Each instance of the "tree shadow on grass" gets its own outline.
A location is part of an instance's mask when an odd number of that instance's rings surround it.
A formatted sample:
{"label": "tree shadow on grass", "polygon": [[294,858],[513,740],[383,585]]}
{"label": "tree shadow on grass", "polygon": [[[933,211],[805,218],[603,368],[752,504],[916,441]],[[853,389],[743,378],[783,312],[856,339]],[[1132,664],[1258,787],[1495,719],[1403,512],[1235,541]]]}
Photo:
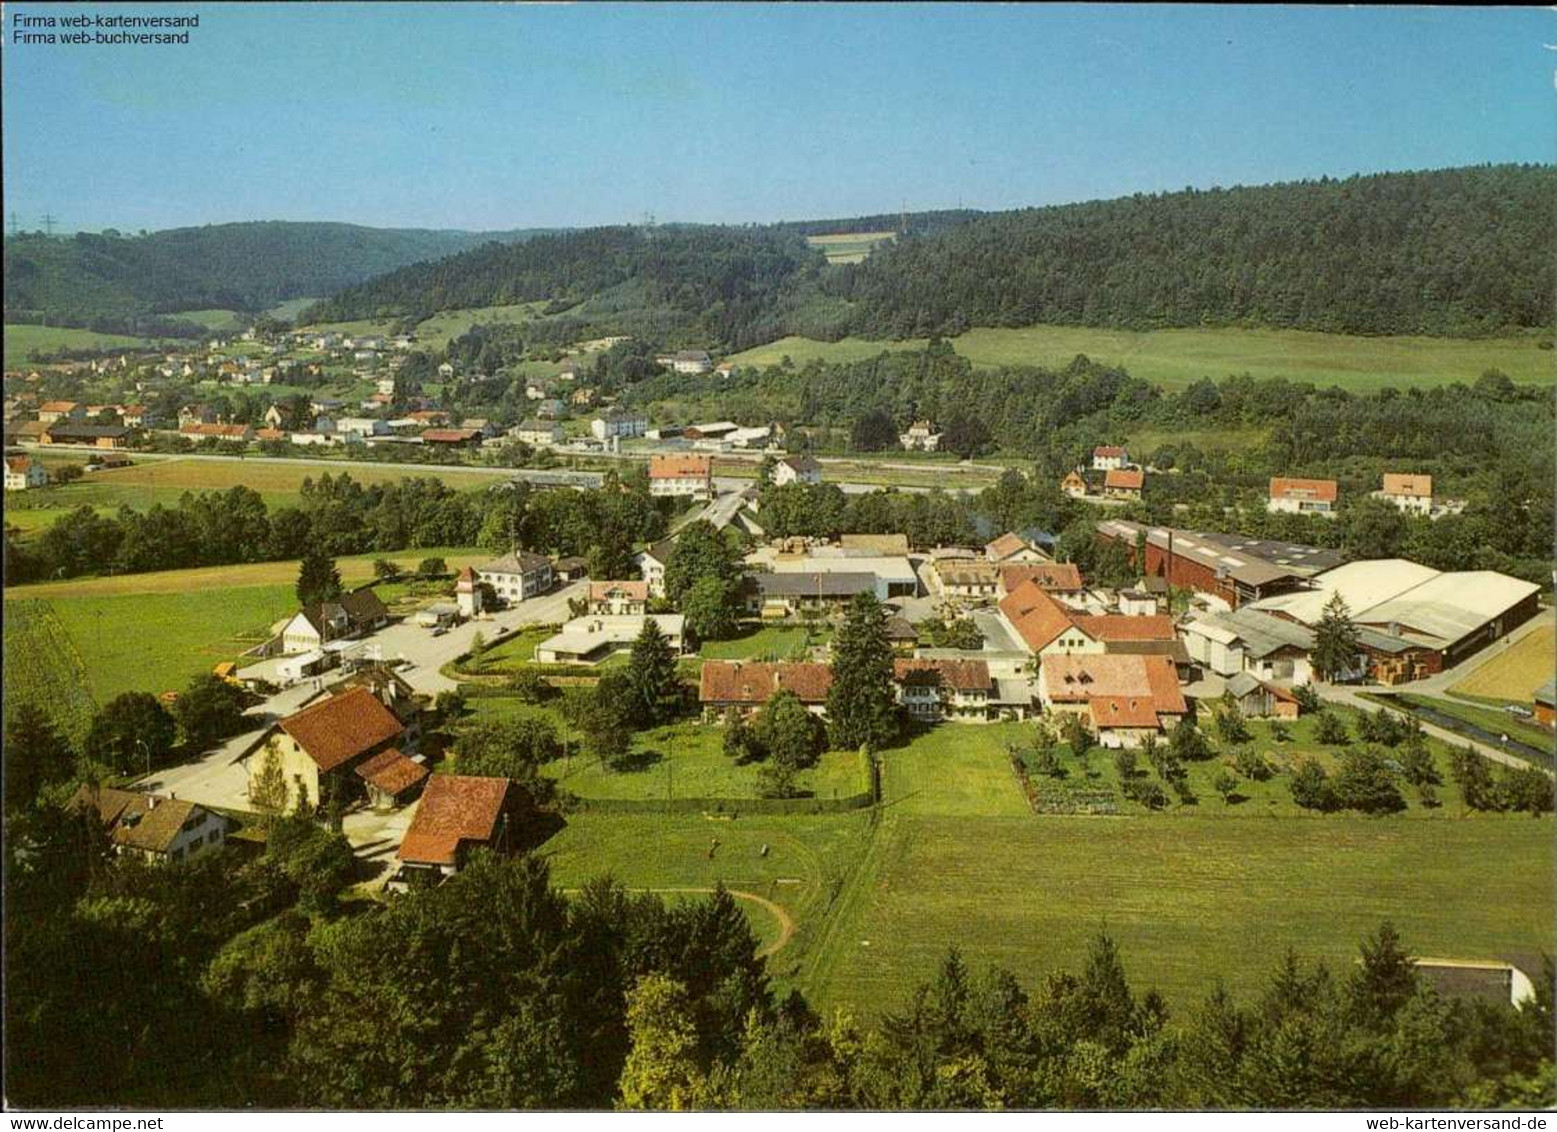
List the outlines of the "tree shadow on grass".
{"label": "tree shadow on grass", "polygon": [[610,771],[617,773],[641,773],[661,763],[664,759],[663,753],[653,749],[631,752],[609,763]]}

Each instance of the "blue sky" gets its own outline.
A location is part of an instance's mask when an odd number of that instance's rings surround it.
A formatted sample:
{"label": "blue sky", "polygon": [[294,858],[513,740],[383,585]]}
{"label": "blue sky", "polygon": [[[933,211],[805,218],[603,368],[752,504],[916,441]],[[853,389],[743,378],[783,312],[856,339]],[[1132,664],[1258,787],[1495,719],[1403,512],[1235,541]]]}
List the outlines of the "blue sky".
{"label": "blue sky", "polygon": [[[742,222],[948,207],[1006,208],[1174,189],[1474,163],[1554,160],[1552,13],[1541,9],[1166,8],[796,4],[771,6],[220,4],[27,6],[5,6],[4,103],[5,210],[30,229],[49,211],[63,229],[155,228],[243,219],[342,220],[375,225],[478,228],[591,225],[642,219]],[[49,46],[12,43],[15,14],[200,12],[190,46]]]}

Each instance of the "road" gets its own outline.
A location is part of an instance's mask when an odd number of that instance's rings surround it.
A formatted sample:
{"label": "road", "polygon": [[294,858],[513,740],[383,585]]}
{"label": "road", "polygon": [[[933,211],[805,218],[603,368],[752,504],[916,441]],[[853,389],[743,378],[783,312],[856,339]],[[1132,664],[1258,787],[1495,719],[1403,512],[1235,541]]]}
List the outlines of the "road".
{"label": "road", "polygon": [[[311,457],[281,457],[250,455],[239,456],[204,453],[169,454],[147,453],[131,450],[125,453],[136,459],[169,461],[177,460],[260,463],[314,467],[337,471],[349,471],[355,468],[400,471],[425,476],[436,476],[440,473],[458,473],[490,476],[495,483],[520,477],[526,469],[501,468],[481,465],[375,461],[359,461]],[[44,446],[22,443],[21,448],[54,453],[64,452],[97,453],[101,450],[83,446],[57,444]],[[849,495],[885,490],[885,485],[829,480]],[[717,477],[715,483],[719,492],[740,491],[751,485],[752,481],[738,477]],[[895,490],[912,493],[929,492],[929,487],[903,486]],[[882,464],[883,469],[897,466]]]}
{"label": "road", "polygon": [[[468,650],[478,631],[490,640],[498,634],[523,625],[560,622],[568,619],[568,600],[587,592],[587,583],[579,582],[480,619],[469,621],[438,636],[408,620],[393,624],[365,639],[378,645],[385,660],[405,659],[397,670],[415,691],[433,696],[456,685],[438,669]],[[322,683],[310,680],[288,688],[247,711],[254,726],[195,760],[156,771],[138,782],[137,786],[199,803],[248,812],[247,777],[240,759],[256,746],[273,723],[295,712],[320,693]],[[393,819],[409,820],[408,811],[396,815],[350,814],[346,821],[346,835],[359,850],[382,841],[397,827]]]}

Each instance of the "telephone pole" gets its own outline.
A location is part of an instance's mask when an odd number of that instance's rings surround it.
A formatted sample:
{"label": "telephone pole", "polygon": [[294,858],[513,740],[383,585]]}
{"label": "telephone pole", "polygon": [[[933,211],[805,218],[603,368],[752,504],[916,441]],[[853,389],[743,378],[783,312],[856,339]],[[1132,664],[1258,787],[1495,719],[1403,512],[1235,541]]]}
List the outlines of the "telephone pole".
{"label": "telephone pole", "polygon": [[42,218],[42,222],[45,228],[46,235],[52,236],[52,230],[56,219],[50,214],[46,213]]}

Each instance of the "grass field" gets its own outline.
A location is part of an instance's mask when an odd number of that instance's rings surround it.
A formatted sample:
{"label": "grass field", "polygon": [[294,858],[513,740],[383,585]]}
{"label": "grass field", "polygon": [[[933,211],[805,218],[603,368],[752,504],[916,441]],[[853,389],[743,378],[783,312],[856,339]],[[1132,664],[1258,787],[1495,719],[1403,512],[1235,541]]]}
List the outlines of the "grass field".
{"label": "grass field", "polygon": [[[359,463],[299,464],[260,460],[203,460],[179,458],[153,459],[139,457],[132,467],[95,472],[67,485],[54,485],[29,492],[23,504],[6,506],[8,520],[31,509],[44,508],[57,511],[89,504],[115,510],[122,506],[142,511],[158,503],[172,508],[184,492],[221,491],[240,484],[258,492],[270,509],[298,505],[303,480],[346,474],[362,485],[389,483],[416,476],[437,478],[455,490],[486,489],[501,479],[488,473],[429,469],[424,472]],[[77,454],[78,463],[85,454]]]}
{"label": "grass field", "polygon": [[295,609],[296,599],[289,584],[104,596],[81,596],[49,603],[83,659],[87,684],[93,698],[100,704],[125,691],[180,691],[193,676],[208,672],[219,662],[236,659],[239,653],[263,640],[269,626]]}
{"label": "grass field", "polygon": [[[1019,329],[979,328],[950,340],[958,352],[980,367],[1022,364],[1060,366],[1082,353],[1098,362],[1122,365],[1133,375],[1169,388],[1182,388],[1203,377],[1219,378],[1246,372],[1256,377],[1281,377],[1365,391],[1386,387],[1431,386],[1460,381],[1470,384],[1487,368],[1499,368],[1521,383],[1544,384],[1552,382],[1554,353],[1539,348],[1536,336],[1474,340],[1397,337],[1367,338],[1309,332],[1212,328],[1137,332],[1061,326],[1039,326]],[[787,338],[733,356],[733,362],[752,365],[776,364],[787,353],[798,366],[813,357],[846,362],[871,357],[885,349],[918,349],[924,341],[872,342],[849,338],[834,344]]]}
{"label": "grass field", "polygon": [[808,244],[821,250],[829,263],[857,263],[863,261],[877,245],[895,240],[897,233],[889,231],[866,233],[845,233],[814,235],[806,237]]}
{"label": "grass field", "polygon": [[[808,634],[804,627],[757,626],[747,625],[744,635],[728,640],[703,642],[698,655],[704,659],[761,661],[799,659],[806,655],[808,647]],[[827,634],[819,628],[815,638],[819,642],[825,639]]]}
{"label": "grass field", "polygon": [[1514,741],[1526,744],[1550,755],[1554,742],[1553,734],[1530,722],[1514,716],[1502,708],[1499,702],[1473,703],[1448,698],[1404,694],[1397,697],[1405,702],[1434,710],[1487,731],[1493,736],[1506,735]]}
{"label": "grass field", "polygon": [[264,312],[270,317],[289,321],[294,319],[305,310],[319,300],[314,298],[297,298],[280,303]]}
{"label": "grass field", "polygon": [[[278,561],[163,571],[102,577],[92,577],[5,587],[5,600],[110,597],[131,594],[179,594],[195,591],[225,591],[257,586],[294,586],[299,566],[296,560]],[[426,557],[443,557],[451,571],[489,559],[491,554],[475,548],[428,548],[339,558],[335,561],[344,583],[352,586],[372,579],[372,563],[381,556],[410,572]]]}
{"label": "grass field", "polygon": [[224,331],[241,329],[242,325],[238,311],[224,309],[206,309],[171,313],[168,318],[196,323],[210,330]]}
{"label": "grass field", "polygon": [[1517,642],[1483,663],[1464,679],[1449,688],[1451,693],[1526,705],[1532,702],[1534,692],[1552,678],[1557,665],[1554,661],[1554,651],[1557,647],[1557,628],[1548,614],[1545,624],[1529,632]]}
{"label": "grass field", "polygon": [[8,368],[24,365],[34,350],[50,351],[63,347],[74,349],[96,349],[118,347],[138,347],[150,344],[150,339],[114,334],[106,334],[83,329],[39,326],[26,324],[5,324],[3,339],[4,364]]}
{"label": "grass field", "polygon": [[426,319],[417,325],[415,331],[418,347],[424,349],[443,349],[450,340],[477,324],[516,323],[537,317],[548,303],[542,301],[517,304],[484,307],[442,312]]}

